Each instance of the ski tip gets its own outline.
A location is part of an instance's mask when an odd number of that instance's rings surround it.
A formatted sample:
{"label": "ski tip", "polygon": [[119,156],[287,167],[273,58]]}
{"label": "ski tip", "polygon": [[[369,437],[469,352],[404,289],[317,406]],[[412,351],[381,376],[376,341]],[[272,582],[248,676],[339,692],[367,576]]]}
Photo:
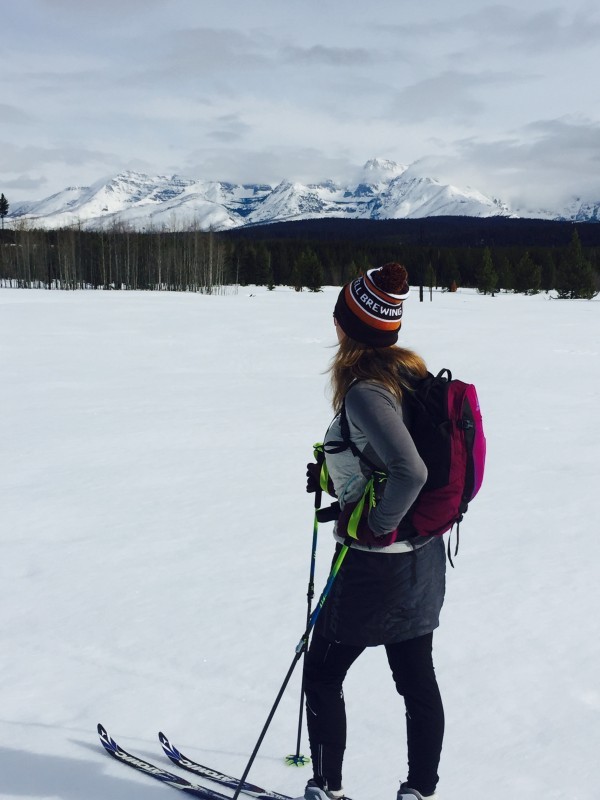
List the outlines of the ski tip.
{"label": "ski tip", "polygon": [[113,755],[115,754],[118,748],[116,743],[109,735],[107,731],[99,722],[97,726],[97,731],[100,738],[100,742],[106,751]]}
{"label": "ski tip", "polygon": [[162,731],[158,733],[158,737],[161,744],[166,755],[172,760],[176,762],[183,758],[182,754],[172,745],[166,735]]}

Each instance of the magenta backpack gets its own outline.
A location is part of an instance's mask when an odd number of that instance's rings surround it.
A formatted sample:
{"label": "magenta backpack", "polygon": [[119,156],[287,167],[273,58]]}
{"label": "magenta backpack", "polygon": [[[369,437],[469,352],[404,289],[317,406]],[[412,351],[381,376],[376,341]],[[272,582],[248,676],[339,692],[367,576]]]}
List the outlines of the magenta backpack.
{"label": "magenta backpack", "polygon": [[[459,526],[471,500],[477,495],[483,480],[486,451],[486,443],[478,398],[475,386],[452,378],[451,370],[443,369],[435,377],[429,372],[424,379],[410,380],[413,390],[404,390],[403,395],[407,425],[419,454],[427,467],[428,479],[399,527],[405,535],[440,536],[457,526],[457,538],[455,556],[458,549],[458,536]],[[343,442],[338,444],[338,450],[348,447],[372,469],[377,470],[376,466],[357,449],[350,437],[344,403],[341,410],[341,430]],[[449,540],[448,545],[448,557],[451,564],[452,560]]]}
{"label": "magenta backpack", "polygon": [[441,535],[460,523],[469,503],[477,495],[483,480],[486,451],[486,443],[477,392],[474,385],[453,379],[450,370],[444,369],[435,377],[431,374],[416,383],[413,392],[405,392],[404,396],[409,412],[409,429],[418,451],[428,469],[428,478],[407,516],[416,533],[420,535]]}

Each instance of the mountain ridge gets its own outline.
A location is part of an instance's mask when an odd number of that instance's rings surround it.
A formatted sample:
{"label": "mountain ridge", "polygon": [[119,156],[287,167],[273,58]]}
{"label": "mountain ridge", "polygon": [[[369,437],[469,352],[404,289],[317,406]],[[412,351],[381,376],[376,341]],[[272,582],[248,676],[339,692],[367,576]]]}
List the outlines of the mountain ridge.
{"label": "mountain ridge", "polygon": [[574,198],[561,210],[512,210],[506,202],[487,196],[475,188],[455,186],[423,173],[416,165],[405,165],[383,159],[369,159],[353,180],[338,182],[331,180],[315,183],[306,183],[284,179],[277,183],[239,183],[186,178],[180,175],[150,175],[133,171],[125,171],[87,186],[70,186],[41,200],[16,204],[7,217],[9,224],[23,223],[49,229],[79,225],[84,230],[99,230],[122,226],[141,231],[154,229],[187,230],[193,229],[223,231],[241,227],[288,221],[328,218],[364,219],[416,219],[441,216],[488,217],[494,216],[575,221],[600,221],[600,203]]}

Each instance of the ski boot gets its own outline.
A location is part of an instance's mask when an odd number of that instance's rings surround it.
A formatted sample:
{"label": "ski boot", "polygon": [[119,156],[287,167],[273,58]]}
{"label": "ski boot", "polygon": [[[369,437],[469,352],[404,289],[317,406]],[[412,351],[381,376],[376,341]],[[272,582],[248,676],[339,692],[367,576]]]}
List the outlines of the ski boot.
{"label": "ski boot", "polygon": [[397,794],[397,800],[437,800],[438,796],[435,792],[430,795],[423,795],[418,791],[409,787],[407,783],[402,783]]}
{"label": "ski boot", "polygon": [[328,789],[326,783],[324,788],[319,785],[315,779],[310,779],[305,787],[304,800],[344,800],[344,791],[342,788],[335,790]]}

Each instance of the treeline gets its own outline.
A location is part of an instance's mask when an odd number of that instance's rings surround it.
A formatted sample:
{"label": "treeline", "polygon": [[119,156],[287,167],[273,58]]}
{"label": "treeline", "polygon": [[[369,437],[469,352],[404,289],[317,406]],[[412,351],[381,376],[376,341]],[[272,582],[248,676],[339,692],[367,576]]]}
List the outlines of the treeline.
{"label": "treeline", "polygon": [[[502,290],[529,293],[556,290],[561,297],[593,297],[600,288],[600,246],[583,248],[576,228],[571,230],[571,241],[561,246],[437,246],[401,242],[394,238],[387,239],[343,241],[284,238],[267,238],[260,240],[244,236],[230,238],[233,246],[232,255],[240,282],[274,286],[280,284],[316,290],[322,285],[342,285],[370,267],[390,261],[400,261],[408,268],[411,284],[452,290],[458,287],[472,287],[486,293]],[[265,227],[262,232],[266,237],[269,232]]]}
{"label": "treeline", "polygon": [[437,247],[494,247],[506,246],[527,247],[540,246],[544,247],[565,246],[570,242],[573,230],[577,229],[584,247],[600,247],[600,224],[596,222],[579,222],[523,218],[442,216],[413,219],[352,219],[322,218],[275,223],[270,225],[246,226],[229,230],[223,235],[232,240],[260,240],[293,239],[305,241],[367,243],[387,242]]}
{"label": "treeline", "polygon": [[135,232],[116,227],[107,231],[88,232],[75,228],[52,231],[21,229],[0,231],[0,286],[74,289],[89,288],[214,292],[228,284],[282,285],[317,290],[324,285],[342,285],[370,267],[390,261],[400,261],[408,267],[411,284],[452,290],[457,287],[472,287],[488,294],[501,290],[529,293],[556,290],[561,297],[593,297],[600,288],[600,225],[556,223],[540,221],[502,220],[503,238],[492,220],[462,220],[443,220],[440,225],[448,229],[451,245],[442,238],[435,220],[411,221],[412,226],[399,226],[400,221],[357,221],[356,227],[346,221],[329,220],[333,225],[277,224],[216,234],[197,230],[186,232]]}
{"label": "treeline", "polygon": [[108,231],[88,232],[73,228],[50,231],[25,229],[0,231],[0,285],[28,288],[65,289],[112,289],[185,291],[211,293],[217,291],[232,280],[227,271],[227,253],[229,246],[214,234],[197,231],[171,233],[162,231],[158,232],[139,233],[116,227]]}

